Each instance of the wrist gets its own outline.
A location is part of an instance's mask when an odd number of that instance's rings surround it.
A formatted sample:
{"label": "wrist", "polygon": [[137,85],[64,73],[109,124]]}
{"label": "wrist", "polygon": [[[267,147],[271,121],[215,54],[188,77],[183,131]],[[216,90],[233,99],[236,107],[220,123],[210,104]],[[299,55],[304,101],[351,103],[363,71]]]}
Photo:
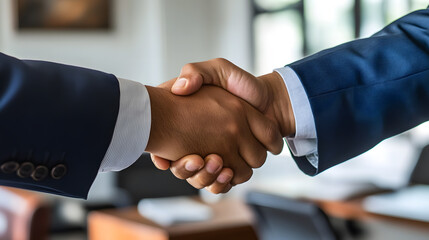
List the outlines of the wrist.
{"label": "wrist", "polygon": [[283,79],[277,72],[274,72],[258,77],[261,80],[265,82],[267,86],[272,97],[272,102],[271,100],[272,107],[272,111],[275,118],[278,123],[281,133],[283,137],[291,136],[295,135],[296,130],[295,121],[294,115],[288,91]]}
{"label": "wrist", "polygon": [[158,152],[165,140],[170,138],[171,129],[172,129],[171,115],[174,109],[172,106],[173,103],[171,98],[166,90],[156,87],[146,86],[150,98],[151,108],[151,128],[148,143],[146,147],[145,151],[149,152],[154,153]]}

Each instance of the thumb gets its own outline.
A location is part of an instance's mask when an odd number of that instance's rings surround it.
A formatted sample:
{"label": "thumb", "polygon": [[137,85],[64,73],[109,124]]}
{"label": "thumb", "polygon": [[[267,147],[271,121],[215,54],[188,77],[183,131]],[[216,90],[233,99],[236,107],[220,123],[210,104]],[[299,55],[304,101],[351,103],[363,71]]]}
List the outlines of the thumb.
{"label": "thumb", "polygon": [[226,87],[227,79],[231,72],[231,67],[235,65],[224,59],[213,59],[208,61],[203,62],[189,63],[183,66],[179,76],[175,82],[171,90],[174,94],[181,95],[188,95],[194,93],[200,89],[202,85],[213,85],[221,87],[227,90]]}
{"label": "thumb", "polygon": [[198,91],[201,87],[203,83],[203,79],[202,75],[198,72],[193,71],[191,72],[186,71],[185,73],[183,68],[182,71],[180,75],[176,80],[173,85],[171,89],[172,92],[177,95],[189,95]]}
{"label": "thumb", "polygon": [[155,166],[156,167],[161,170],[166,170],[170,168],[170,161],[166,159],[160,157],[152,154],[150,154],[150,156]]}
{"label": "thumb", "polygon": [[267,105],[269,96],[266,86],[254,76],[225,59],[218,58],[207,61],[187,64],[182,68],[180,75],[175,82],[171,89],[172,93],[179,95],[189,95],[199,90],[203,84],[206,85],[214,85],[220,87],[241,98],[263,112]]}

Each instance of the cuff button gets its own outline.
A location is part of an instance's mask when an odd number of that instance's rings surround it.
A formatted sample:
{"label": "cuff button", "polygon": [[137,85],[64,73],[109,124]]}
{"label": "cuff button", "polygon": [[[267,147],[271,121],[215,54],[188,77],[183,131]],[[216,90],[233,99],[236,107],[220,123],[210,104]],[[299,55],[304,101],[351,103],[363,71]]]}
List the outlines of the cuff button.
{"label": "cuff button", "polygon": [[37,166],[31,175],[32,179],[36,181],[40,181],[44,179],[48,176],[49,172],[48,168],[44,166]]}
{"label": "cuff button", "polygon": [[9,174],[13,173],[18,170],[19,166],[19,163],[15,161],[8,161],[10,162],[6,162],[1,165],[0,168],[3,173]]}
{"label": "cuff button", "polygon": [[22,178],[25,178],[30,177],[34,170],[34,165],[32,163],[28,162],[23,162],[17,171],[17,175]]}
{"label": "cuff button", "polygon": [[51,170],[51,177],[54,179],[58,180],[62,178],[66,175],[67,171],[67,169],[65,165],[64,164],[60,164],[56,166]]}

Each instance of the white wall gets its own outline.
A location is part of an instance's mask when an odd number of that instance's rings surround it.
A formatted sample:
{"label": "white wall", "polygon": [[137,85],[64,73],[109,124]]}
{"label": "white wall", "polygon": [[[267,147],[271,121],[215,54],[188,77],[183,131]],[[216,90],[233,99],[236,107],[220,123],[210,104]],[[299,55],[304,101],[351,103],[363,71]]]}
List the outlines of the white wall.
{"label": "white wall", "polygon": [[14,26],[12,6],[13,0],[1,0],[0,5],[0,51],[20,58],[35,59],[40,59],[87,67],[113,73],[119,77],[131,79],[147,84],[156,85],[177,75],[182,65],[188,62],[205,60],[216,57],[226,57],[233,60],[245,68],[249,68],[251,62],[249,52],[250,47],[249,30],[249,7],[248,0],[239,0],[235,1],[221,0],[216,1],[206,0],[121,0],[113,1],[115,5],[114,19],[114,30],[106,32],[43,32],[37,31],[17,32]]}
{"label": "white wall", "polygon": [[150,34],[152,24],[151,21],[156,21],[156,15],[157,11],[150,11],[157,6],[151,6],[157,1],[141,1],[137,0],[115,1],[114,24],[114,30],[106,32],[101,31],[97,32],[43,32],[37,31],[17,32],[14,27],[13,11],[11,10],[13,1],[7,0],[2,0],[0,3],[0,22],[2,23],[0,35],[2,40],[0,45],[2,52],[21,58],[40,59],[59,62],[87,67],[117,74],[118,76],[143,81],[143,79],[149,72],[149,79],[153,79],[154,75],[153,70],[149,65],[152,56],[156,56],[156,52],[152,52],[153,48],[148,47],[151,39],[145,37]]}
{"label": "white wall", "polygon": [[251,48],[250,43],[250,3],[246,0],[218,0],[214,1],[210,0],[163,0],[165,12],[164,20],[165,24],[164,40],[165,42],[165,63],[167,67],[166,77],[169,78],[176,76],[180,67],[189,62],[202,61],[218,57],[223,57],[229,59],[245,69],[250,70],[251,63],[250,52]]}

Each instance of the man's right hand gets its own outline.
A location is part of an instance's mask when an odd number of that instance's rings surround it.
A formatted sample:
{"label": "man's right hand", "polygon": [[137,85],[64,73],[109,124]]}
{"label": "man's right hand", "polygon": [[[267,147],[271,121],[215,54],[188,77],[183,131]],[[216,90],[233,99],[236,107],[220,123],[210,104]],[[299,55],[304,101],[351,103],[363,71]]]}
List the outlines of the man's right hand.
{"label": "man's right hand", "polygon": [[[228,61],[224,59],[215,59],[204,62],[194,63],[188,64],[183,67],[180,75],[171,89],[172,92],[178,95],[189,95],[199,90],[202,85],[213,85],[221,87],[235,95],[243,99],[261,111],[266,116],[275,122],[281,131],[283,137],[294,135],[295,129],[295,123],[292,108],[289,100],[289,96],[283,80],[279,74],[275,72],[257,78]],[[168,169],[169,167],[176,176],[180,177],[185,168],[185,164],[193,163],[197,164],[202,162],[201,157],[193,155],[192,158],[185,157],[180,160],[170,164],[170,162],[156,156],[151,157],[156,165],[161,169]],[[206,172],[193,172],[193,176],[187,179],[192,186],[201,185],[201,180],[210,177]],[[207,190],[217,193],[219,192],[219,182],[213,182]],[[227,179],[226,173],[224,177],[222,171],[217,178],[222,179]],[[219,165],[223,162],[218,161]]]}
{"label": "man's right hand", "polygon": [[259,77],[254,76],[225,59],[217,58],[205,62],[191,63],[187,64],[183,67],[179,76],[172,87],[171,92],[177,95],[189,95],[195,93],[204,85],[212,85],[220,87],[226,90],[236,96],[241,98],[246,101],[276,123],[281,131],[283,137],[293,135],[295,131],[295,123],[292,109],[289,98],[288,92],[283,79],[276,71]]}

